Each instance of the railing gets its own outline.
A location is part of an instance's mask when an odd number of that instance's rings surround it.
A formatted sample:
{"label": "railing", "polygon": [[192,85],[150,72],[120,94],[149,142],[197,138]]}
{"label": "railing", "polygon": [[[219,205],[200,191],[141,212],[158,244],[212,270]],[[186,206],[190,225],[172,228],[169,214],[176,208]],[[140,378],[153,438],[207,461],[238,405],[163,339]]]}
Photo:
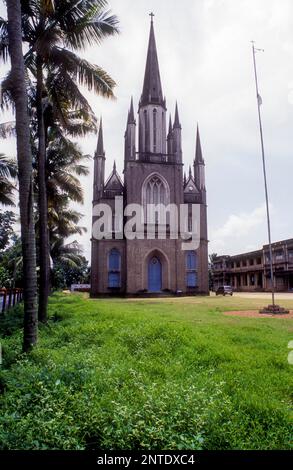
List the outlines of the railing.
{"label": "railing", "polygon": [[23,297],[23,289],[17,288],[10,289],[2,288],[4,289],[0,289],[0,314],[4,314],[6,310],[7,310],[12,307],[13,307],[18,303],[22,301]]}

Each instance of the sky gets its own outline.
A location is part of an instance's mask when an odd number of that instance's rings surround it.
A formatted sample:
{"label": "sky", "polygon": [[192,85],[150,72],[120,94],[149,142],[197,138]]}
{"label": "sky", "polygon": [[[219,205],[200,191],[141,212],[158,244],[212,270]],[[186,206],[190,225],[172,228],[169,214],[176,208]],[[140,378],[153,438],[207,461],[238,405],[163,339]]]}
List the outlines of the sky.
{"label": "sky", "polygon": [[[106,176],[110,173],[115,159],[118,171],[122,174],[125,124],[132,95],[136,111],[142,89],[150,22],[149,12],[153,11],[155,32],[163,91],[166,97],[168,110],[174,116],[175,103],[177,99],[182,129],[183,158],[186,172],[194,159],[196,127],[199,123],[203,155],[205,160],[208,209],[209,253],[234,254],[259,248],[267,242],[267,230],[263,178],[251,44],[251,40],[256,41],[256,46],[265,50],[256,56],[260,90],[263,103],[261,108],[263,124],[271,216],[272,237],[274,241],[293,237],[292,199],[293,149],[293,0],[189,0],[109,0],[109,7],[120,19],[120,34],[82,52],[85,58],[104,68],[116,82],[116,101],[109,101],[86,92],[95,114],[103,117],[104,143],[106,154]],[[82,222],[89,230],[81,239],[76,237],[83,245],[87,259],[90,254],[92,186],[92,161],[91,174],[82,180],[86,202],[79,210],[85,214]],[[78,140],[85,153],[93,155],[96,147],[97,135]],[[15,156],[15,141],[1,141],[0,152]],[[6,69],[1,66],[0,77],[5,76]],[[10,118],[2,115],[1,122]],[[0,16],[5,11],[1,5]]]}

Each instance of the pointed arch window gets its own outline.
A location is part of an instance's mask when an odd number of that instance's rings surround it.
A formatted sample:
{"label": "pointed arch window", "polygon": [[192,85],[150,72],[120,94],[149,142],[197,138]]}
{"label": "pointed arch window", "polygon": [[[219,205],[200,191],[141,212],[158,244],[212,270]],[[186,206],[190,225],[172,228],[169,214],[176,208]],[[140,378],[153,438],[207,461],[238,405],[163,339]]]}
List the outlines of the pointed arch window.
{"label": "pointed arch window", "polygon": [[157,109],[154,109],[153,112],[153,152],[156,153],[157,149]]}
{"label": "pointed arch window", "polygon": [[[170,191],[169,186],[166,180],[158,174],[151,174],[145,181],[142,188],[142,199],[144,210],[145,219],[146,221],[148,205],[152,204],[157,206],[159,204],[166,206],[170,203]],[[160,217],[157,211],[155,214],[155,223],[158,223]],[[167,215],[167,222],[168,220],[168,213]]]}
{"label": "pointed arch window", "polygon": [[111,288],[120,288],[121,284],[121,255],[119,251],[115,248],[113,248],[110,252],[108,258],[108,287]]}
{"label": "pointed arch window", "polygon": [[144,151],[147,152],[149,146],[148,145],[148,121],[147,110],[144,110],[144,143]]}
{"label": "pointed arch window", "polygon": [[144,203],[151,204],[158,204],[160,203],[166,205],[169,203],[169,188],[167,182],[162,179],[159,175],[154,175],[146,181],[143,187],[143,199]]}
{"label": "pointed arch window", "polygon": [[195,252],[193,251],[188,251],[186,254],[186,284],[188,288],[195,288],[197,285],[197,257]]}

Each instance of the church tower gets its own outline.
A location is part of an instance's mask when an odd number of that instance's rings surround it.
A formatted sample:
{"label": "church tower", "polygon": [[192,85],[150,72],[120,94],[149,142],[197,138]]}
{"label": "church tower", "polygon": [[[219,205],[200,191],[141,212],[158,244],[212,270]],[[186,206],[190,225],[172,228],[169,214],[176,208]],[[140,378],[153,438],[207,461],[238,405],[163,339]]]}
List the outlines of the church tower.
{"label": "church tower", "polygon": [[[138,118],[136,123],[135,114],[135,100],[131,98],[124,138],[124,158],[123,181],[119,174],[115,164],[109,177],[105,182],[105,156],[102,123],[100,124],[97,149],[95,156],[93,203],[101,203],[113,209],[113,220],[104,239],[92,239],[92,268],[91,295],[163,295],[208,293],[207,214],[205,178],[205,169],[198,127],[193,173],[190,166],[188,176],[183,174],[182,129],[178,106],[176,101],[174,116],[169,116],[168,133],[166,127],[167,106],[162,87],[152,13],[142,91],[138,104]],[[149,205],[166,208],[175,207],[179,217],[183,206],[188,209],[188,228],[190,232],[194,222],[201,227],[199,244],[196,248],[184,249],[179,226],[173,224],[174,219],[169,212],[163,225],[161,215],[157,213],[150,225],[147,217]],[[123,221],[128,223],[134,207],[140,207],[142,211],[135,225],[134,235],[116,234],[115,221],[117,217],[117,199],[124,216]],[[197,205],[200,210],[196,213],[199,220],[194,221],[193,205]],[[166,234],[161,237],[160,228],[164,225]],[[93,225],[98,220],[94,214]],[[141,228],[137,232],[137,223]]]}
{"label": "church tower", "polygon": [[152,16],[148,48],[143,87],[142,93],[139,104],[139,158],[144,158],[145,154],[161,155],[166,154],[166,103],[163,95],[159,68],[153,23],[153,18]]}

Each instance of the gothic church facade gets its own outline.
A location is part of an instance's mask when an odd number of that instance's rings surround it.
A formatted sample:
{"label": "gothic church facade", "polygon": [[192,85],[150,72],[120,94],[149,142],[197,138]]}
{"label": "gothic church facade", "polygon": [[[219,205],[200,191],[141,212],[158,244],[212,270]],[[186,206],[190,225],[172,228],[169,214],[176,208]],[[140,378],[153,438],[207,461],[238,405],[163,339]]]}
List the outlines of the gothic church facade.
{"label": "gothic church facade", "polygon": [[[196,146],[193,171],[189,168],[189,176],[183,175],[183,168],[181,134],[181,126],[177,104],[173,124],[170,116],[169,126],[167,131],[166,120],[167,108],[162,89],[153,23],[152,19],[151,24],[143,88],[138,109],[138,147],[137,143],[137,128],[132,98],[129,110],[125,135],[123,180],[118,174],[115,163],[111,174],[105,182],[105,157],[102,122],[100,124],[97,149],[94,158],[93,206],[103,203],[108,205],[115,211],[115,196],[122,198],[124,207],[130,204],[140,204],[144,206],[149,203],[175,204],[179,210],[180,204],[199,205],[200,241],[197,250],[182,250],[182,240],[180,236],[176,239],[171,237],[167,229],[167,238],[161,239],[156,235],[149,240],[148,237],[129,239],[125,236],[119,239],[92,239],[91,284],[91,296],[117,295],[192,294],[208,294],[208,259],[207,214],[205,176],[205,168],[198,127],[196,135]],[[97,220],[97,216],[93,214],[93,224]]]}

